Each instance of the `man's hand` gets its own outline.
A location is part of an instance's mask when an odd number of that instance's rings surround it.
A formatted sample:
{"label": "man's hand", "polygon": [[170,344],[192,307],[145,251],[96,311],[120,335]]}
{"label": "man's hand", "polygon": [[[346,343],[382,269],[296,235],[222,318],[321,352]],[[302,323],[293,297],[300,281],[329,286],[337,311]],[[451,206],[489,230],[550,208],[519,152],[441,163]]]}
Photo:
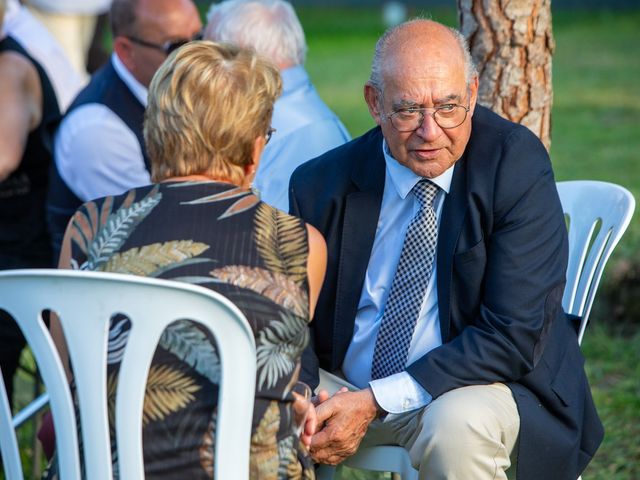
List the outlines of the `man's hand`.
{"label": "man's hand", "polygon": [[312,437],[310,451],[312,457],[316,462],[335,465],[354,454],[367,430],[368,426],[377,416],[379,412],[375,398],[371,390],[367,388],[356,392],[340,391],[333,396],[316,407],[318,432]]}

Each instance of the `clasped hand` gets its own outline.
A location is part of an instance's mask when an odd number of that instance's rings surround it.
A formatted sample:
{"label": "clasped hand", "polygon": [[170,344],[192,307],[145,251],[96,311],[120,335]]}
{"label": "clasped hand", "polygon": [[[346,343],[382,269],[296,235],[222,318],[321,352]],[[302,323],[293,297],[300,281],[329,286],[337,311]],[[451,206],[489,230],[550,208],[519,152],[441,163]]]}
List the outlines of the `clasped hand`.
{"label": "clasped hand", "polygon": [[314,398],[300,439],[308,446],[312,457],[315,462],[334,465],[339,463],[355,453],[370,424],[377,416],[379,411],[371,389],[367,389],[351,392],[344,388],[331,397],[324,389]]}

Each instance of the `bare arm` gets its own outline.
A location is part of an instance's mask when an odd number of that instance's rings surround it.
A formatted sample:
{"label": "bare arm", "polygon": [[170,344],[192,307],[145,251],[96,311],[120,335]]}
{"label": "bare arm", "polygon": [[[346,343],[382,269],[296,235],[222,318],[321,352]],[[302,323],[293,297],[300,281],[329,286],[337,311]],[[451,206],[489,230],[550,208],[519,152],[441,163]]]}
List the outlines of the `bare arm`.
{"label": "bare arm", "polygon": [[0,55],[0,181],[4,181],[20,164],[26,146],[28,134],[39,125],[42,119],[42,90],[39,77],[35,68],[29,61],[20,55],[12,52],[5,52]]}
{"label": "bare arm", "polygon": [[309,285],[310,317],[312,318],[324,279],[327,261],[327,249],[325,240],[317,229],[308,224],[306,226],[308,234],[309,254],[307,264],[307,273]]}

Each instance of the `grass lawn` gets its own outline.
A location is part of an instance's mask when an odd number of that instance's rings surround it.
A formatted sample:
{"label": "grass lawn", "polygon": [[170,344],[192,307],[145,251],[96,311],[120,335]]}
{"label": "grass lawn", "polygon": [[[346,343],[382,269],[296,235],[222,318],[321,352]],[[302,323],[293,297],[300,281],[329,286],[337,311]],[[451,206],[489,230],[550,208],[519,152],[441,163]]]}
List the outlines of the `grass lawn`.
{"label": "grass lawn", "polygon": [[[604,12],[578,13],[562,12],[554,15],[554,34],[557,46],[554,58],[554,95],[552,155],[557,180],[594,179],[614,182],[626,186],[640,201],[640,55],[637,50],[640,43],[640,10],[612,14]],[[584,480],[632,480],[640,478],[640,312],[636,312],[635,331],[621,334],[606,320],[612,313],[597,300],[591,317],[592,323],[582,347],[587,359],[586,368],[592,383],[593,393],[606,429],[605,441],[583,476]],[[309,47],[307,68],[322,97],[341,118],[354,137],[374,126],[362,97],[362,87],[368,76],[374,43],[384,29],[377,10],[299,8]],[[603,281],[606,283],[611,267],[623,259],[640,263],[640,214],[637,213],[628,231],[611,260]],[[446,24],[456,25],[455,10],[421,11]],[[350,480],[369,480],[389,477],[353,471]],[[22,397],[28,398],[24,383],[19,389]],[[29,469],[30,460],[25,457],[25,464]]]}

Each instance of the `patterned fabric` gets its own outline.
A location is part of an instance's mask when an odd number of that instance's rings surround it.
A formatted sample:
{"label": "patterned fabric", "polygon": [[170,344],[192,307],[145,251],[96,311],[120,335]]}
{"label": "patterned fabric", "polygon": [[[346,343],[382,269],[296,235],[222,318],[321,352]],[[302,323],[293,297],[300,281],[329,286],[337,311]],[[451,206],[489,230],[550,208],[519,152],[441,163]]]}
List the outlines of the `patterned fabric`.
{"label": "patterned fabric", "polygon": [[[257,352],[257,374],[251,445],[250,473],[252,479],[315,479],[312,463],[305,448],[294,433],[291,387],[297,382],[301,354],[308,342],[307,233],[303,222],[261,202],[248,191],[230,185],[212,182],[175,182],[140,188],[118,197],[108,197],[84,204],[74,216],[70,228],[72,243],[72,268],[122,273],[163,278],[203,285],[225,295],[244,312],[255,335]],[[213,474],[217,395],[219,379],[219,361],[213,339],[196,325],[185,320],[174,323],[163,334],[149,373],[144,406],[143,432],[146,479],[211,479]],[[108,395],[115,399],[118,371],[129,328],[129,320],[119,317],[112,320],[108,364]],[[117,454],[112,457],[117,478]]]}
{"label": "patterned fabric", "polygon": [[421,207],[407,229],[399,262],[382,318],[380,330],[377,337],[372,364],[372,379],[383,378],[404,370],[410,342],[430,277],[437,244],[437,223],[433,202],[440,187],[424,178],[416,184],[412,191],[420,203]]}

